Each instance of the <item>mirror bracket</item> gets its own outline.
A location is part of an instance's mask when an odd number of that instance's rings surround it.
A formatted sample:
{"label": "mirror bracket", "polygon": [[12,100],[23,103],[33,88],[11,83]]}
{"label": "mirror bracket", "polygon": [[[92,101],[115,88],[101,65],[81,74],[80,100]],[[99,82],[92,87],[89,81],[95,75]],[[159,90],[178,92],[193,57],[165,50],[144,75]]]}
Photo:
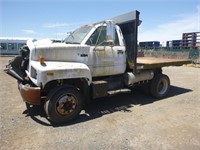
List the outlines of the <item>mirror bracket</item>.
{"label": "mirror bracket", "polygon": [[106,22],[107,26],[106,31],[106,42],[109,43],[113,43],[110,45],[114,45],[115,37],[115,23],[111,20],[107,20]]}

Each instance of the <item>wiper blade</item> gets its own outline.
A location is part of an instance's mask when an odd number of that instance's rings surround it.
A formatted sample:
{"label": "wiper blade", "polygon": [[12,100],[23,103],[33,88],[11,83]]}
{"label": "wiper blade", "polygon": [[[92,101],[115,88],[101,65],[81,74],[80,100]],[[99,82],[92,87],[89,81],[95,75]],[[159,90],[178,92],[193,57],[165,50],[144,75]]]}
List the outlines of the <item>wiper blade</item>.
{"label": "wiper blade", "polygon": [[64,42],[67,44],[81,44],[78,42]]}
{"label": "wiper blade", "polygon": [[78,42],[72,42],[72,44],[81,44]]}
{"label": "wiper blade", "polygon": [[70,42],[64,42],[67,44],[73,44]]}

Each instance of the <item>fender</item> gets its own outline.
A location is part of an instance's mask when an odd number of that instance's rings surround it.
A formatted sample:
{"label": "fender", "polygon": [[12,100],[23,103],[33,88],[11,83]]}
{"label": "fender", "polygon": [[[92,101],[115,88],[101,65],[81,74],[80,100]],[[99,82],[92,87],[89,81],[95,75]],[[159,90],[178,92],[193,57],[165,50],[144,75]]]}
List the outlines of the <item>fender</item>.
{"label": "fender", "polygon": [[30,79],[35,85],[44,87],[47,83],[54,80],[63,79],[70,79],[81,78],[85,78],[88,80],[88,84],[89,86],[92,81],[92,79],[90,70],[86,64],[74,62],[65,62],[51,61],[47,61],[42,64],[40,62],[36,61],[30,61],[29,69],[30,71],[28,72],[27,70],[26,72]]}

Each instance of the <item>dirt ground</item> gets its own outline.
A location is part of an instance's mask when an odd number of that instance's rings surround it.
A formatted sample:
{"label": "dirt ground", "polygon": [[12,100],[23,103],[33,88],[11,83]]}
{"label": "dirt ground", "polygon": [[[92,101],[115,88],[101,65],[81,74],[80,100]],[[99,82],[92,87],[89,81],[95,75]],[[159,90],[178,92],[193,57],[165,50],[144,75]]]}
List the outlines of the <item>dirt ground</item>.
{"label": "dirt ground", "polygon": [[114,150],[155,150],[159,149],[164,150],[200,150],[200,69],[191,67],[167,67],[163,69],[164,73],[170,76],[171,82],[170,94],[167,98],[157,101],[149,96],[144,94],[139,88],[128,94],[123,94],[111,97],[95,100],[86,110],[82,112],[79,118],[74,121],[62,126],[57,126],[53,125],[48,122],[42,109],[38,107],[33,107],[29,110],[27,110],[17,88],[16,80],[7,75],[2,71],[10,58],[8,57],[0,57],[0,139],[0,150],[7,150],[16,149],[29,150],[34,149],[41,150],[45,149],[52,150],[58,149],[73,150]]}

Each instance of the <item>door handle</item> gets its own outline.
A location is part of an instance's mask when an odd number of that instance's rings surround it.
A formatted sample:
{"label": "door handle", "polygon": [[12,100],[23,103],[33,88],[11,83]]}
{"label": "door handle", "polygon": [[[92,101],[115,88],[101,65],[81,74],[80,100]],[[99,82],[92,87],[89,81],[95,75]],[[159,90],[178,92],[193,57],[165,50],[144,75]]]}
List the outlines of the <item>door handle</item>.
{"label": "door handle", "polygon": [[88,54],[80,54],[80,57],[88,57]]}
{"label": "door handle", "polygon": [[119,54],[123,54],[124,53],[123,50],[117,50],[118,55]]}

